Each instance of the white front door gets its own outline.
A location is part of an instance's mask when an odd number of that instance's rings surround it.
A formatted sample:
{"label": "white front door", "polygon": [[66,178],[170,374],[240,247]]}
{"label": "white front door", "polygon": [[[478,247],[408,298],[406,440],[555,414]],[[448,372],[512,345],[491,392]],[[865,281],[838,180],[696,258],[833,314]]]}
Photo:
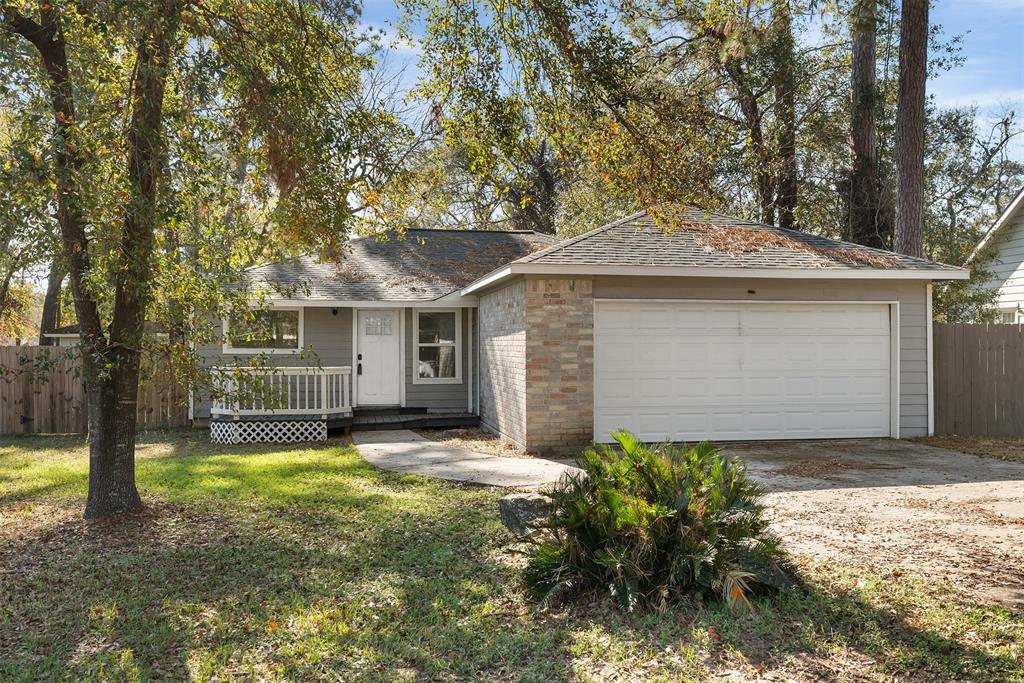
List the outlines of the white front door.
{"label": "white front door", "polygon": [[374,406],[395,405],[400,404],[401,332],[401,310],[357,310],[357,404]]}
{"label": "white front door", "polygon": [[889,305],[880,304],[766,303],[599,301],[595,309],[595,441],[607,442],[613,430],[628,429],[645,441],[662,441],[829,438],[890,436],[891,339]]}

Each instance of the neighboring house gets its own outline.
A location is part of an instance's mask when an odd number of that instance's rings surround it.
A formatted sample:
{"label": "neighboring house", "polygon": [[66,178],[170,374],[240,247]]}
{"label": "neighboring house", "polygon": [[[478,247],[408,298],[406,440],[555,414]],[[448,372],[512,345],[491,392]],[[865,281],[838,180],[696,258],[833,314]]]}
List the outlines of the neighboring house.
{"label": "neighboring house", "polygon": [[[54,346],[61,347],[70,347],[77,346],[80,342],[80,331],[77,323],[56,328],[51,332],[45,333],[41,336],[54,339]],[[155,337],[167,339],[167,332],[156,332]],[[152,332],[152,329],[147,322],[147,331]]]}
{"label": "neighboring house", "polygon": [[1022,188],[1005,209],[979,243],[967,261],[968,266],[983,252],[988,256],[991,252],[992,259],[986,266],[992,274],[992,278],[984,286],[997,291],[996,305],[999,311],[999,323],[1024,323],[1024,188]]}
{"label": "neighboring house", "polygon": [[[212,364],[266,352],[280,366],[295,366],[268,380],[288,398],[288,409],[270,411],[253,402],[243,406],[197,402],[196,418],[212,417],[217,439],[320,438],[330,423],[393,411],[395,420],[411,419],[410,414],[466,417],[528,449],[543,452],[608,441],[613,430],[627,428],[646,440],[719,440],[921,436],[932,431],[931,281],[968,278],[964,269],[713,214],[689,211],[681,227],[665,235],[644,212],[562,242],[529,232],[412,230],[404,240],[354,239],[340,266],[303,257],[250,270],[253,284],[270,290],[272,337],[244,349],[228,340],[222,348],[206,350]],[[313,422],[289,432],[288,416]]]}
{"label": "neighboring house", "polygon": [[76,346],[80,341],[80,335],[78,325],[67,325],[56,328],[51,332],[43,333],[41,336],[54,339],[54,346],[61,347],[67,347]]}

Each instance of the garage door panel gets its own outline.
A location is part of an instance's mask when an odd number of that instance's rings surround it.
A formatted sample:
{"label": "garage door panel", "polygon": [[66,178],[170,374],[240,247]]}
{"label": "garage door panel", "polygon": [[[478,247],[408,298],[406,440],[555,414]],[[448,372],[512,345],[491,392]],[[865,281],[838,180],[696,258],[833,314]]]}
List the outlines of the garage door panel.
{"label": "garage door panel", "polygon": [[890,362],[889,313],[887,305],[747,304],[676,302],[638,305],[627,302],[598,302],[595,313],[595,437],[607,441],[613,429],[626,428],[649,440],[806,438],[888,436],[890,427]]}

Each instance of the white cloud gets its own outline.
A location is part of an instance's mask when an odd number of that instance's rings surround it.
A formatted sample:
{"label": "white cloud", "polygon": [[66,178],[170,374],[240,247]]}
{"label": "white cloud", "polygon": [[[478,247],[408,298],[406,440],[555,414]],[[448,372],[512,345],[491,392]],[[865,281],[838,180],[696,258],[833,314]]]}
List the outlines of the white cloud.
{"label": "white cloud", "polygon": [[992,88],[981,90],[975,90],[947,87],[936,88],[934,93],[936,104],[942,107],[965,106],[974,105],[982,109],[993,109],[1008,106],[1020,109],[1024,101],[1024,88]]}

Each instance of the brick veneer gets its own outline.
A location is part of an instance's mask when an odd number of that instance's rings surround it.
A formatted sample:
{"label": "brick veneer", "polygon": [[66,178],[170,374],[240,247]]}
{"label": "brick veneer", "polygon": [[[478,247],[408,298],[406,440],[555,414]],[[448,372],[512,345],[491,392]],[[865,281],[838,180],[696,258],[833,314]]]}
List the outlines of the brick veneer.
{"label": "brick veneer", "polygon": [[593,284],[590,278],[528,278],[481,296],[479,309],[481,350],[481,419],[485,426],[534,452],[545,453],[574,451],[593,441]]}
{"label": "brick veneer", "polygon": [[503,437],[522,446],[527,446],[526,425],[526,388],[525,381],[526,315],[525,281],[520,280],[502,288],[481,295],[478,309],[480,332],[480,413],[483,424]]}
{"label": "brick veneer", "polygon": [[573,450],[593,442],[593,365],[594,349],[593,326],[593,282],[590,278],[560,279],[526,279],[526,404],[527,448],[540,452],[553,452]]}

